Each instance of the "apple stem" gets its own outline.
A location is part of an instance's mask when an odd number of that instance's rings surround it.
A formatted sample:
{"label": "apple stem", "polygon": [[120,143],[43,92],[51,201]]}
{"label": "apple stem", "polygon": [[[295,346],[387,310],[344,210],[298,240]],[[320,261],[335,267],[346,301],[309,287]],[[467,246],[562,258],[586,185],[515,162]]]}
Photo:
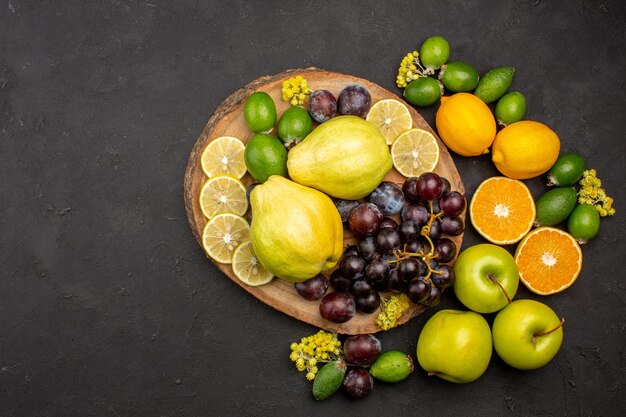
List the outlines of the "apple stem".
{"label": "apple stem", "polygon": [[511,302],[511,298],[508,295],[502,284],[493,276],[492,275],[488,275],[488,278],[492,281],[496,283],[500,288],[506,299],[508,304],[512,303]]}
{"label": "apple stem", "polygon": [[565,320],[563,317],[560,322],[557,326],[550,330],[537,333],[533,335],[533,339],[534,341],[537,337],[541,337],[549,334],[557,330],[563,326],[565,321]]}

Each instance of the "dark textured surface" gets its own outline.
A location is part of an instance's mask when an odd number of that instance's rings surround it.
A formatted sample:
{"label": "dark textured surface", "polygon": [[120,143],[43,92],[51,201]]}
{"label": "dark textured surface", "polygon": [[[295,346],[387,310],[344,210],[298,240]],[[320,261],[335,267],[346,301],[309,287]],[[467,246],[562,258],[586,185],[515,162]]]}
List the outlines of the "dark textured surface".
{"label": "dark textured surface", "polygon": [[[93,1],[43,2],[4,0],[0,3],[0,362],[0,416],[252,416],[316,415],[618,416],[626,407],[624,239],[625,113],[624,85],[625,7],[618,1],[412,2],[267,2],[263,6],[245,2]],[[584,269],[576,284],[562,294],[540,298],[521,288],[518,298],[542,299],[567,320],[564,343],[556,359],[533,373],[512,370],[494,355],[486,375],[470,385],[455,385],[417,373],[397,386],[378,383],[370,397],[355,403],[340,395],[317,405],[311,398],[310,385],[287,359],[289,343],[316,330],[263,305],[217,271],[193,239],[183,214],[182,179],[189,151],[213,110],[227,95],[258,76],[311,65],[365,77],[393,91],[396,66],[403,55],[435,32],[450,39],[453,59],[468,60],[482,73],[496,65],[513,65],[517,70],[513,88],[524,92],[529,104],[528,118],[545,122],[561,136],[563,150],[583,153],[616,199],[618,215],[603,222],[600,235],[584,249]],[[413,352],[418,333],[435,309],[380,337],[385,348]],[[455,158],[470,195],[481,180],[497,173],[488,158]],[[465,246],[482,241],[474,231],[468,229]],[[453,295],[447,294],[441,307],[460,307]],[[542,179],[527,182],[538,196]],[[432,124],[434,108],[422,112]]]}

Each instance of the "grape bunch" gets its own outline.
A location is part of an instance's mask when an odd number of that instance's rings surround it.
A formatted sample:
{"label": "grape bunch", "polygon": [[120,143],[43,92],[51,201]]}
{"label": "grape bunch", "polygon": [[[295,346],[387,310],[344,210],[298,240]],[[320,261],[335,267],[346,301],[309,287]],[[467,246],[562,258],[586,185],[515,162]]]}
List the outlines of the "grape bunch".
{"label": "grape bunch", "polygon": [[[457,247],[449,237],[460,235],[464,229],[464,222],[460,216],[466,207],[466,200],[460,193],[451,190],[449,181],[432,172],[428,172],[416,177],[408,178],[402,186],[384,180],[368,197],[365,202],[341,200],[336,201],[336,206],[346,227],[356,236],[357,243],[346,248],[337,267],[330,276],[329,283],[334,291],[326,294],[327,287],[317,293],[321,299],[320,315],[331,322],[342,323],[348,321],[358,312],[366,314],[374,312],[381,304],[380,293],[388,291],[405,293],[413,303],[428,307],[439,304],[442,292],[453,284],[454,276],[453,270],[449,264],[457,255]],[[305,281],[302,286],[310,285]]]}

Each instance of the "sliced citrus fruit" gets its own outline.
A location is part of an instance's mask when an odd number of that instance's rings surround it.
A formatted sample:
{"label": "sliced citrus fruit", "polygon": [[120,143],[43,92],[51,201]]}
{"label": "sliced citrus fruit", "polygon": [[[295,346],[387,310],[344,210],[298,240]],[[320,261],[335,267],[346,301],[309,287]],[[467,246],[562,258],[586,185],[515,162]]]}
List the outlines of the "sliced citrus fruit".
{"label": "sliced citrus fruit", "polygon": [[546,295],[557,293],[571,286],[577,278],[582,268],[582,253],[580,247],[571,235],[558,229],[550,227],[540,227],[530,232],[519,244],[515,254],[515,258],[519,271],[520,279],[528,289],[537,294]]}
{"label": "sliced citrus fruit", "polygon": [[201,156],[201,165],[205,174],[210,178],[216,175],[227,174],[231,175],[239,179],[243,177],[246,172],[246,168],[244,160],[244,154],[245,146],[242,141],[234,137],[224,136],[212,140],[205,148]]}
{"label": "sliced citrus fruit", "polygon": [[429,172],[434,170],[439,160],[439,147],[435,138],[431,133],[421,129],[415,128],[407,131],[399,136],[393,144],[391,148],[391,153],[393,164],[397,171],[405,177],[415,177],[425,172]]}
{"label": "sliced citrus fruit", "polygon": [[525,184],[520,181],[502,177],[492,177],[482,182],[474,194],[470,203],[470,219],[475,229],[486,239],[495,244],[503,245],[516,243],[528,233],[534,222],[536,210],[533,198]]}
{"label": "sliced citrus fruit", "polygon": [[231,263],[233,253],[238,246],[245,241],[250,240],[250,227],[247,221],[243,217],[229,213],[223,213],[215,216],[207,223],[203,231],[202,240],[203,247],[208,255],[217,262],[227,264]]}
{"label": "sliced citrus fruit", "polygon": [[386,99],[376,102],[370,109],[366,117],[367,120],[375,124],[386,139],[387,144],[391,145],[399,135],[412,128],[412,119],[408,109],[404,104],[397,100],[393,99]]}
{"label": "sliced citrus fruit", "polygon": [[220,175],[211,178],[204,184],[200,192],[199,202],[202,212],[207,218],[211,218],[220,213],[231,213],[239,215],[243,215],[246,211],[248,207],[248,202],[246,196],[246,187],[237,179],[228,175]]}
{"label": "sliced citrus fruit", "polygon": [[240,244],[235,250],[232,257],[232,265],[233,271],[236,277],[246,284],[252,286],[259,286],[268,283],[273,279],[274,275],[265,269],[255,255],[251,241],[247,241]]}

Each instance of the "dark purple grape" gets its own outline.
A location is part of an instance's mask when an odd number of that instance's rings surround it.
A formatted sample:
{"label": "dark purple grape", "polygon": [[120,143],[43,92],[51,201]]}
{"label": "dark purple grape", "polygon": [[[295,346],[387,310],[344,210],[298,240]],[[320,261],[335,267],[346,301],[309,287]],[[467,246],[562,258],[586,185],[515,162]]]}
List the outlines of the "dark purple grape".
{"label": "dark purple grape", "polygon": [[325,294],[328,289],[329,285],[329,281],[323,275],[319,274],[318,275],[305,281],[296,283],[294,284],[295,288],[299,295],[308,300],[317,300],[322,298]]}
{"label": "dark purple grape", "polygon": [[388,228],[393,230],[397,230],[399,226],[397,222],[392,218],[388,217],[384,217],[382,223],[381,221],[380,229]]}
{"label": "dark purple grape", "polygon": [[450,236],[457,236],[464,232],[464,222],[460,217],[456,216],[449,217],[445,216],[439,219],[441,224],[441,228],[442,232]]}
{"label": "dark purple grape", "polygon": [[356,306],[354,298],[351,293],[336,291],[327,294],[321,301],[319,307],[320,315],[325,319],[335,323],[342,323],[346,322],[352,318],[356,312]]}
{"label": "dark purple grape", "polygon": [[397,268],[398,277],[406,282],[408,282],[424,274],[427,269],[426,265],[421,259],[417,258],[410,258],[401,261],[397,264]]}
{"label": "dark purple grape", "polygon": [[351,292],[355,297],[365,296],[373,292],[375,292],[373,284],[368,281],[364,279],[359,279],[353,281]]}
{"label": "dark purple grape", "polygon": [[377,250],[374,238],[373,236],[367,236],[369,237],[362,238],[358,240],[357,245],[358,251],[361,257],[367,261],[369,261],[374,258],[377,253]]}
{"label": "dark purple grape", "polygon": [[[436,199],[434,200],[432,200],[432,210],[433,214],[439,214],[441,211],[440,204],[440,200]],[[431,209],[428,206],[429,210]]]}
{"label": "dark purple grape", "polygon": [[430,239],[434,242],[438,240],[441,236],[442,231],[441,228],[441,224],[437,221],[433,221],[433,222],[430,228],[429,235]]}
{"label": "dark purple grape", "polygon": [[343,346],[343,352],[348,363],[361,366],[369,365],[375,361],[381,353],[382,347],[381,343],[378,338],[370,334],[361,334],[347,337]]}
{"label": "dark purple grape", "polygon": [[385,279],[378,281],[374,281],[374,287],[377,292],[384,292],[388,290],[389,290],[389,282],[388,278],[385,278]]}
{"label": "dark purple grape", "polygon": [[372,203],[376,205],[384,216],[391,216],[400,212],[405,202],[405,198],[401,187],[395,183],[387,181],[383,181],[373,190],[368,199]]}
{"label": "dark purple grape", "polygon": [[389,288],[393,290],[394,291],[403,292],[406,288],[407,283],[398,276],[397,271],[396,269],[391,269],[389,273],[388,282]]}
{"label": "dark purple grape", "polygon": [[337,101],[333,94],[327,90],[316,90],[309,96],[309,113],[316,122],[321,124],[336,116],[337,112]]}
{"label": "dark purple grape", "polygon": [[442,182],[443,186],[443,193],[445,193],[451,190],[451,185],[448,179],[444,177],[441,177]]}
{"label": "dark purple grape", "polygon": [[338,97],[337,102],[338,113],[341,115],[352,115],[365,118],[371,106],[372,101],[369,92],[363,87],[357,84],[353,84],[348,86],[341,91]]}
{"label": "dark purple grape", "polygon": [[403,222],[410,221],[414,222],[418,227],[422,227],[423,225],[427,223],[429,216],[429,211],[424,207],[420,205],[414,204],[407,204],[401,211],[401,217]]}
{"label": "dark purple grape", "polygon": [[332,273],[329,280],[331,287],[337,291],[351,291],[353,280],[343,275],[339,269],[335,269]]}
{"label": "dark purple grape", "polygon": [[350,255],[342,257],[339,263],[339,269],[342,273],[345,276],[352,279],[361,276],[364,272],[366,264],[364,259],[357,255]]}
{"label": "dark purple grape", "polygon": [[441,263],[447,263],[451,261],[455,257],[457,250],[456,246],[453,241],[447,238],[442,238],[434,243],[434,253],[438,262]]}
{"label": "dark purple grape", "polygon": [[428,265],[429,265],[431,269],[435,269],[439,267],[439,263],[436,259],[432,258],[428,260]]}
{"label": "dark purple grape", "polygon": [[365,272],[365,278],[370,281],[376,283],[381,281],[385,281],[388,275],[389,267],[387,263],[384,259],[380,258],[376,258],[371,261],[366,267]]}
{"label": "dark purple grape", "polygon": [[379,257],[382,259],[389,265],[391,265],[391,261],[395,261],[396,260],[396,256],[391,252],[386,252],[388,253],[384,253]]}
{"label": "dark purple grape", "polygon": [[441,265],[436,268],[433,268],[435,272],[431,273],[431,280],[435,286],[441,290],[450,287],[454,282],[454,273],[453,268],[448,265]]}
{"label": "dark purple grape", "polygon": [[440,303],[441,299],[441,292],[436,286],[432,285],[430,288],[430,293],[426,301],[422,302],[421,304],[422,304],[429,307],[434,307],[438,305]]}
{"label": "dark purple grape", "polygon": [[412,302],[416,304],[423,303],[429,298],[431,290],[431,284],[428,280],[422,279],[418,279],[408,282],[406,290],[407,295]]}
{"label": "dark purple grape", "polygon": [[398,231],[386,228],[381,230],[376,234],[375,239],[376,246],[380,252],[386,252],[391,251],[400,247],[401,243],[400,235]]}
{"label": "dark purple grape", "polygon": [[374,384],[374,379],[366,369],[362,368],[355,368],[347,371],[342,384],[344,393],[352,399],[360,399],[365,397],[372,391]]}
{"label": "dark purple grape", "polygon": [[335,201],[335,205],[340,214],[342,222],[344,223],[348,222],[349,217],[351,212],[355,208],[360,204],[359,201],[339,199]]}
{"label": "dark purple grape", "polygon": [[375,311],[380,305],[380,296],[377,291],[373,291],[365,295],[357,296],[355,300],[357,311],[358,311],[364,314],[369,314]]}
{"label": "dark purple grape", "polygon": [[377,206],[371,203],[362,203],[353,209],[349,217],[349,229],[357,236],[368,236],[372,235],[378,231],[383,220],[383,216]]}
{"label": "dark purple grape", "polygon": [[410,220],[402,222],[399,228],[399,233],[403,243],[407,243],[411,242],[415,240],[419,237],[421,228],[414,222]]}
{"label": "dark purple grape", "polygon": [[356,245],[348,245],[344,250],[343,256],[345,257],[351,255],[359,255],[358,249]]}
{"label": "dark purple grape", "polygon": [[406,248],[406,252],[413,253],[424,253],[425,251],[425,247],[424,243],[420,240],[417,240],[417,239],[407,243]]}
{"label": "dark purple grape", "polygon": [[466,201],[464,197],[459,193],[455,191],[451,191],[443,194],[440,200],[439,204],[442,210],[446,215],[451,216],[457,216],[462,213],[466,206]]}
{"label": "dark purple grape", "polygon": [[406,200],[413,203],[418,203],[420,199],[417,190],[417,177],[411,177],[407,178],[402,187],[403,192]]}
{"label": "dark purple grape", "polygon": [[431,172],[427,172],[420,175],[418,178],[416,186],[418,195],[422,200],[432,200],[440,198],[443,192],[443,183],[440,176],[435,173]]}

